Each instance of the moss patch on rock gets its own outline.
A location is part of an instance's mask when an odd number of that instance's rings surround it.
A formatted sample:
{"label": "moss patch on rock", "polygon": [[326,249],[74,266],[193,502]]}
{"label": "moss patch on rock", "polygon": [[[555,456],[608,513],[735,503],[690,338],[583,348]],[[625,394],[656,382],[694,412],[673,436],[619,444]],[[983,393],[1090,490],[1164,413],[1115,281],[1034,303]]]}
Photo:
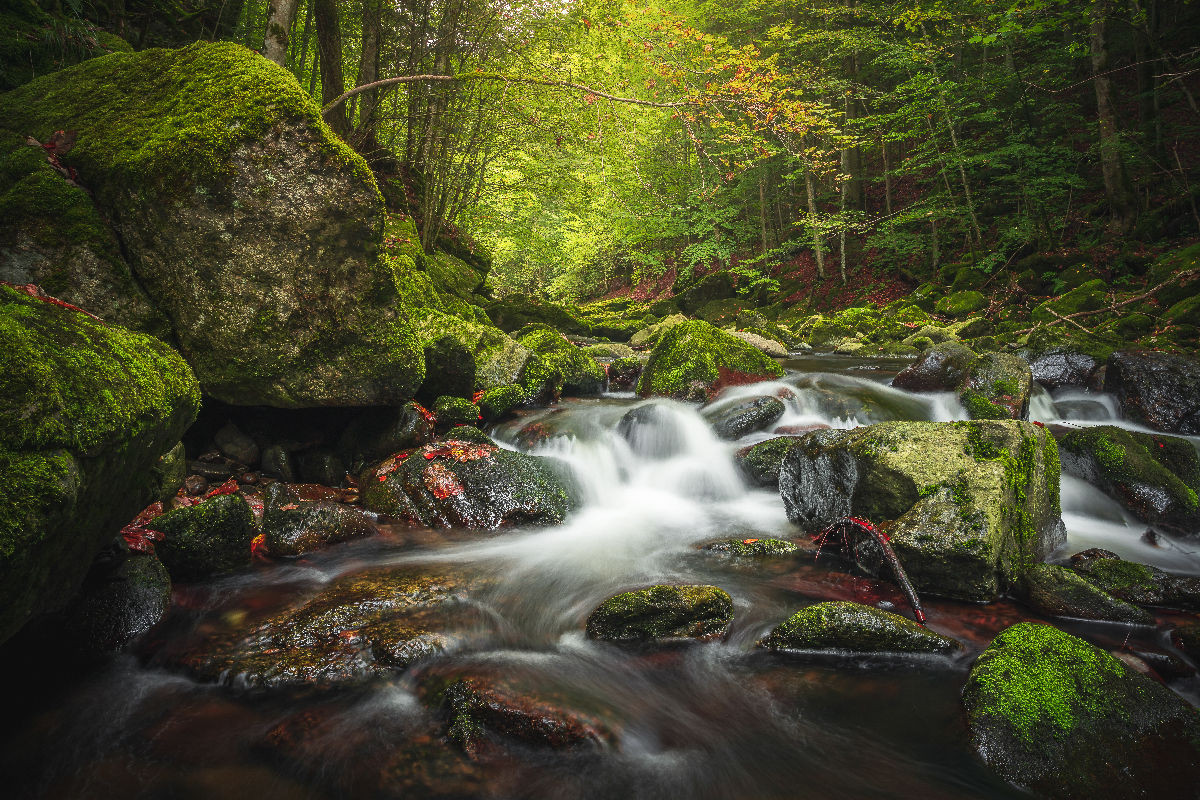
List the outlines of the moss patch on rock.
{"label": "moss patch on rock", "polygon": [[155,547],[160,559],[176,581],[190,582],[248,567],[251,559],[251,543],[257,533],[253,513],[245,499],[239,493],[212,497],[196,505],[177,509],[154,519],[153,527],[164,534],[164,539]]}
{"label": "moss patch on rock", "polygon": [[733,604],[729,594],[718,587],[709,585],[657,585],[643,589],[621,593],[607,599],[591,613],[585,626],[588,638],[622,642],[644,642],[692,638],[697,639],[711,639],[723,636],[732,622]]}
{"label": "moss patch on rock", "polygon": [[516,334],[517,341],[540,357],[549,368],[561,376],[563,393],[580,395],[595,394],[603,391],[606,381],[604,369],[587,353],[574,345],[557,331],[545,326],[528,326]]}
{"label": "moss patch on rock", "polygon": [[640,396],[659,395],[687,399],[707,399],[725,385],[781,377],[783,368],[756,348],[703,321],[696,320],[679,324],[664,333],[654,348],[638,382],[637,391]]}
{"label": "moss patch on rock", "polygon": [[955,640],[932,631],[902,616],[876,608],[852,602],[833,601],[814,604],[794,614],[774,629],[759,645],[773,649],[808,650],[838,650],[859,653],[913,653],[950,654],[961,650],[961,645]]}

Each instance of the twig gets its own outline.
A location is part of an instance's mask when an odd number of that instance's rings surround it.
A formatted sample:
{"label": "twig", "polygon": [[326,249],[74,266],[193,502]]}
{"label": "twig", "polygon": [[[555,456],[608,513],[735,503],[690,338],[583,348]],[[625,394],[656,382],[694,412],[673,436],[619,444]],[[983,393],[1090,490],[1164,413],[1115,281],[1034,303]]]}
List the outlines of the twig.
{"label": "twig", "polygon": [[1074,322],[1076,318],[1103,313],[1110,313],[1119,309],[1150,297],[1172,284],[1181,280],[1195,276],[1198,270],[1185,270],[1147,291],[1118,303],[1112,304],[1105,308],[1078,312],[1066,315],[1061,315],[1047,307],[1048,311],[1059,319],[1048,323],[1040,323],[1028,329],[1014,331],[1011,335],[1024,335],[1043,327],[1051,327],[1062,321],[1069,321],[1089,333],[1091,332]]}

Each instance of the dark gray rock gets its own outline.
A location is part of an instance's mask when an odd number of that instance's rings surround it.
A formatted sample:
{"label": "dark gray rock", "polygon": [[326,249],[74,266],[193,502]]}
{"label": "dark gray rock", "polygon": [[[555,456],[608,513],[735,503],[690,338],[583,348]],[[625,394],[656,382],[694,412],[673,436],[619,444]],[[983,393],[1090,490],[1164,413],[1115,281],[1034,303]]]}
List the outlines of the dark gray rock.
{"label": "dark gray rock", "polygon": [[1159,430],[1171,433],[1200,434],[1200,362],[1190,357],[1153,351],[1132,350],[1115,352],[1108,358],[1104,389],[1116,396],[1126,417]]}

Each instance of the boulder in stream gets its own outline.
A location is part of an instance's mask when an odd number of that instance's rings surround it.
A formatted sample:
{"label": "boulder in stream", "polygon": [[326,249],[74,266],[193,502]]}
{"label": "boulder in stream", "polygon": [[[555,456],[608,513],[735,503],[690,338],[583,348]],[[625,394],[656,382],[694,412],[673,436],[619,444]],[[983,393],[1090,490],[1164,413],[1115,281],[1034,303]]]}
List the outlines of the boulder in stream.
{"label": "boulder in stream", "polygon": [[90,318],[87,314],[0,285],[0,642],[8,638],[34,615],[61,608],[80,587],[96,553],[163,488],[154,474],[159,458],[173,449],[195,417],[200,403],[199,387],[189,367],[175,351],[159,340]]}
{"label": "boulder in stream", "polygon": [[1097,549],[1093,549],[1071,556],[1071,566],[1091,583],[1113,596],[1137,605],[1164,606],[1200,611],[1200,576],[1172,574],[1151,566],[1123,560],[1114,553]]}
{"label": "boulder in stream", "polygon": [[1005,353],[985,353],[970,363],[957,390],[959,400],[966,409],[971,419],[1027,419],[1033,384],[1031,369],[1025,361],[1016,355]]}
{"label": "boulder in stream", "polygon": [[1046,616],[1093,620],[1145,626],[1153,626],[1155,621],[1153,616],[1140,608],[1110,594],[1076,572],[1062,566],[1042,563],[1035,565],[1024,574],[1020,597],[1033,609]]}
{"label": "boulder in stream", "polygon": [[1200,713],[1165,686],[1136,673],[1110,654],[1049,625],[1020,623],[1001,632],[975,662],[962,693],[973,745],[985,762],[1003,778],[1030,789],[1039,796],[1057,798],[1102,797],[1200,797]]}
{"label": "boulder in stream", "polygon": [[254,515],[246,500],[240,493],[216,495],[197,504],[176,509],[154,519],[150,526],[165,535],[155,549],[174,580],[185,582],[195,581],[247,567],[251,559],[251,544],[257,533]]}
{"label": "boulder in stream", "polygon": [[663,333],[650,355],[637,386],[637,393],[642,396],[659,395],[695,401],[710,400],[723,387],[777,378],[783,375],[782,367],[756,348],[702,320],[693,320],[678,324]]}
{"label": "boulder in stream", "polygon": [[1092,375],[1100,365],[1098,361],[1091,355],[1061,348],[1053,348],[1036,356],[1030,363],[1032,375],[1035,381],[1052,391],[1067,386],[1086,387]]}
{"label": "boulder in stream", "polygon": [[112,54],[46,75],[0,97],[0,117],[9,127],[46,141],[57,129],[77,132],[77,143],[61,160],[75,170],[114,230],[139,285],[171,321],[174,337],[207,394],[230,404],[287,407],[394,404],[411,398],[425,375],[422,351],[410,323],[410,310],[390,264],[379,257],[384,217],[383,199],[367,164],[323,123],[318,106],[288,71],[233,42],[198,42],[178,50],[154,49]]}
{"label": "boulder in stream", "polygon": [[617,594],[601,603],[589,616],[586,623],[586,633],[589,638],[620,642],[665,642],[689,639],[709,640],[721,638],[728,630],[733,618],[733,603],[728,593],[718,587],[709,585],[671,585],[662,584]]}
{"label": "boulder in stream", "polygon": [[1069,430],[1059,439],[1059,447],[1064,472],[1092,483],[1119,502],[1136,517],[1170,532],[1184,534],[1200,534],[1200,457],[1191,442],[1180,437],[1147,434],[1106,425]]}
{"label": "boulder in stream", "polygon": [[805,435],[786,453],[780,472],[779,487],[789,519],[813,535],[849,515],[870,520],[891,537],[891,544],[917,590],[959,599],[984,602],[993,600],[1035,563],[1040,562],[1065,540],[1059,505],[1059,467],[1057,446],[1046,429],[1012,420],[945,423],[891,422],[850,430],[820,430]]}
{"label": "boulder in stream", "polygon": [[551,467],[547,459],[502,449],[493,444],[449,438],[423,447],[413,452],[398,453],[365,473],[361,481],[363,505],[370,511],[424,526],[494,529],[505,523],[552,525],[560,523],[575,505],[565,482]]}
{"label": "boulder in stream", "polygon": [[950,655],[963,649],[956,640],[933,631],[907,618],[888,611],[848,601],[829,601],[815,604],[797,612],[775,628],[759,644],[770,649],[832,651],[847,651],[853,653],[914,653]]}
{"label": "boulder in stream", "polygon": [[515,334],[517,342],[535,353],[553,370],[561,376],[563,393],[574,395],[586,395],[597,394],[605,390],[606,376],[602,367],[584,350],[573,344],[557,331],[545,325],[530,325]]}
{"label": "boulder in stream", "polygon": [[739,471],[751,486],[778,486],[780,469],[785,455],[798,440],[798,436],[781,436],[741,448],[734,455],[734,461]]}
{"label": "boulder in stream", "polygon": [[967,368],[977,357],[976,353],[964,344],[952,340],[935,345],[925,352],[920,359],[897,374],[891,383],[895,388],[916,392],[954,391],[966,375]]}
{"label": "boulder in stream", "polygon": [[769,427],[784,414],[786,407],[779,398],[768,396],[753,397],[726,401],[719,401],[703,409],[701,413],[720,439],[734,440]]}
{"label": "boulder in stream", "polygon": [[328,500],[308,500],[286,483],[276,483],[267,488],[264,499],[265,507],[262,528],[266,550],[271,556],[296,556],[348,540],[375,535],[379,532],[371,515],[359,507]]}
{"label": "boulder in stream", "polygon": [[1194,435],[1200,433],[1200,362],[1189,356],[1152,351],[1129,350],[1114,352],[1108,359],[1104,385],[1105,391],[1115,394],[1126,417],[1164,432]]}
{"label": "boulder in stream", "polygon": [[167,571],[154,553],[131,553],[120,540],[93,565],[81,590],[62,613],[56,616],[56,637],[74,653],[86,656],[96,656],[120,651],[151,629],[163,617],[170,605],[171,581]]}

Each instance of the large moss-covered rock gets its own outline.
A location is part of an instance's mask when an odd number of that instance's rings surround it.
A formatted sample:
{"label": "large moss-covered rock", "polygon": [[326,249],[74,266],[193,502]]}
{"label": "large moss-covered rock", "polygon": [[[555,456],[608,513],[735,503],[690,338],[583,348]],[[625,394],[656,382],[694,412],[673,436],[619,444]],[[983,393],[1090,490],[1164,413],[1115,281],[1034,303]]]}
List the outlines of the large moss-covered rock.
{"label": "large moss-covered rock", "polygon": [[117,233],[140,285],[172,322],[175,338],[208,394],[231,403],[287,407],[390,404],[408,399],[420,384],[425,367],[394,272],[379,257],[384,205],[368,166],[323,123],[317,105],[286,70],[235,44],[200,42],[179,50],[150,50],[104,56],[39,79],[0,97],[0,116],[11,127],[45,140],[58,128],[78,131],[78,143],[62,160],[74,168]]}
{"label": "large moss-covered rock", "polygon": [[553,370],[561,376],[563,392],[575,395],[597,394],[605,390],[606,376],[604,370],[592,356],[570,342],[557,331],[546,326],[531,326],[517,333],[517,342],[535,353]]}
{"label": "large moss-covered rock", "polygon": [[521,403],[546,401],[556,397],[562,386],[562,375],[533,351],[494,326],[468,321],[443,312],[431,311],[418,316],[416,330],[430,364],[436,365],[429,372],[421,389],[422,396],[432,395],[431,401],[442,395],[468,396],[474,392],[515,385],[522,387]]}
{"label": "large moss-covered rock", "polygon": [[177,509],[154,519],[152,527],[165,535],[155,549],[174,580],[189,582],[247,567],[251,559],[251,543],[257,533],[253,512],[247,502],[239,493],[214,496],[198,504]]}
{"label": "large moss-covered rock", "polygon": [[985,762],[1005,779],[1033,790],[1038,796],[1060,798],[1099,797],[1200,797],[1200,713],[1168,688],[1136,673],[1116,658],[1082,640],[1046,625],[1020,623],[1002,632],[977,659],[962,693],[973,745]]}
{"label": "large moss-covered rock", "polygon": [[505,523],[556,524],[562,521],[573,506],[573,501],[564,483],[544,459],[498,448],[492,444],[449,439],[423,447],[411,454],[397,454],[364,475],[362,501],[367,510],[430,527],[460,527],[494,529]]}
{"label": "large moss-covered rock", "polygon": [[153,497],[156,485],[152,473],[160,457],[174,447],[199,410],[200,394],[194,376],[183,359],[166,344],[0,286],[0,607],[0,642],[10,636],[33,615],[60,607],[80,585],[96,552]]}
{"label": "large moss-covered rock", "polygon": [[972,290],[965,290],[952,293],[938,300],[935,307],[937,313],[959,318],[987,307],[987,299],[981,292]]}
{"label": "large moss-covered rock", "polygon": [[696,400],[712,398],[723,386],[781,377],[783,368],[756,348],[698,319],[676,325],[663,334],[651,353],[637,386],[637,393],[642,396],[659,395]]}
{"label": "large moss-covered rock", "polygon": [[1154,617],[1136,606],[1115,597],[1068,568],[1050,564],[1038,564],[1024,574],[1021,590],[1022,599],[1031,607],[1046,616],[1105,621],[1145,626],[1154,624]]}
{"label": "large moss-covered rock", "polygon": [[1059,441],[1063,470],[1092,483],[1117,500],[1138,518],[1177,533],[1200,533],[1200,459],[1194,446],[1186,439],[1171,436],[1145,434],[1110,426],[1096,426],[1068,431]]}
{"label": "large moss-covered rock", "polygon": [[664,584],[618,594],[607,599],[592,612],[585,625],[588,638],[627,642],[665,641],[692,638],[704,640],[723,637],[732,622],[733,610],[732,598],[723,590],[711,585],[668,585]]}
{"label": "large moss-covered rock", "polygon": [[632,335],[629,342],[630,346],[635,348],[646,347],[652,347],[665,332],[678,325],[688,321],[686,316],[677,313],[666,317],[659,322],[645,327],[639,330]]}
{"label": "large moss-covered rock", "polygon": [[1193,357],[1152,351],[1115,351],[1108,359],[1103,389],[1116,395],[1126,416],[1161,431],[1200,435],[1200,361]]}
{"label": "large moss-covered rock", "polygon": [[954,391],[964,379],[970,366],[977,359],[977,354],[964,344],[953,340],[936,344],[925,352],[917,362],[907,367],[895,376],[892,385],[900,389],[919,392]]}
{"label": "large moss-covered rock", "polygon": [[773,649],[806,650],[838,650],[859,653],[915,653],[950,654],[962,649],[958,642],[894,613],[852,602],[832,601],[812,605],[794,614],[774,629],[759,645]]}
{"label": "large moss-covered rock", "polygon": [[1107,295],[1109,288],[1102,280],[1094,279],[1069,291],[1057,299],[1046,301],[1033,309],[1032,318],[1035,323],[1048,323],[1056,321],[1060,317],[1086,311],[1095,311],[1104,307],[1108,302]]}
{"label": "large moss-covered rock", "polygon": [[814,534],[845,515],[868,519],[884,529],[914,585],[920,590],[966,600],[991,601],[1065,540],[1060,514],[1058,447],[1045,429],[1015,421],[976,421],[955,423],[889,422],[852,430],[821,430],[804,435],[785,455],[778,482],[789,519]]}
{"label": "large moss-covered rock", "polygon": [[528,297],[510,296],[487,305],[486,312],[496,326],[507,332],[514,332],[530,324],[543,324],[565,333],[584,335],[590,334],[590,325],[585,321],[565,307],[551,302],[536,300]]}
{"label": "large moss-covered rock", "polygon": [[1169,573],[1155,567],[1121,559],[1115,554],[1100,550],[1090,550],[1072,557],[1071,566],[1091,583],[1111,595],[1131,603],[1143,605],[1176,607],[1200,611],[1200,576],[1181,575]]}
{"label": "large moss-covered rock", "polygon": [[1033,384],[1031,370],[1028,364],[1018,356],[1006,353],[985,353],[968,366],[964,377],[957,390],[959,399],[972,419],[1027,419]]}

